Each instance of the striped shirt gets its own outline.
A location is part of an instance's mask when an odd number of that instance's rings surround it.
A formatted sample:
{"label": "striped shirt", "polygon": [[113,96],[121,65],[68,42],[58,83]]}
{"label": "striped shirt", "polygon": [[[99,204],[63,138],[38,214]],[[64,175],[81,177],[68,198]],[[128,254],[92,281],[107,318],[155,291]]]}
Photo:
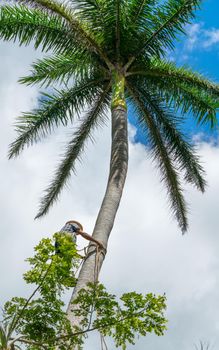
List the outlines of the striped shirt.
{"label": "striped shirt", "polygon": [[61,228],[60,233],[64,233],[70,235],[72,239],[72,240],[75,244],[77,239],[76,233],[80,227],[75,223],[66,223],[62,229]]}

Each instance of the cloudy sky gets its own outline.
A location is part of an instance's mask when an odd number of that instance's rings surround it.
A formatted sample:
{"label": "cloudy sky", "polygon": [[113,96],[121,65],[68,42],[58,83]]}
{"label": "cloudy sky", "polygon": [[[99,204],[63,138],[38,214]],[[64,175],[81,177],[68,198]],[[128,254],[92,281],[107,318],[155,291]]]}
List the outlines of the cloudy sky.
{"label": "cloudy sky", "polygon": [[[212,350],[219,348],[219,237],[218,233],[219,221],[219,147],[216,135],[210,135],[208,130],[198,130],[198,135],[194,134],[194,123],[188,123],[187,128],[189,133],[193,133],[198,141],[199,152],[207,174],[208,188],[203,196],[190,187],[185,188],[186,196],[190,210],[190,229],[183,238],[169,211],[165,190],[159,182],[159,176],[147,154],[141,139],[134,126],[130,126],[130,161],[128,177],[122,202],[111,237],[108,252],[101,275],[101,280],[112,293],[120,294],[127,291],[166,293],[168,307],[167,311],[168,329],[164,337],[149,336],[136,342],[135,347],[129,345],[128,349],[175,350],[190,350],[201,340],[210,342]],[[7,147],[14,137],[13,124],[16,116],[36,106],[37,89],[22,86],[17,83],[18,78],[28,71],[31,61],[40,55],[31,48],[19,48],[11,44],[0,43],[0,104],[1,108],[0,149],[0,216],[1,220],[0,271],[1,278],[0,295],[0,305],[13,296],[29,294],[22,283],[22,273],[27,267],[24,259],[32,254],[34,245],[43,237],[53,235],[68,219],[76,219],[82,222],[87,232],[92,230],[105,188],[109,163],[110,131],[106,128],[96,135],[96,144],[88,145],[82,164],[78,164],[78,171],[59,201],[45,218],[39,221],[34,221],[40,197],[50,178],[57,160],[73,128],[61,130],[46,141],[25,151],[19,159],[7,161]],[[219,82],[219,26],[218,17],[219,5],[217,0],[206,0],[194,23],[187,28],[188,37],[176,45],[176,52],[170,54],[170,59],[176,60],[180,64],[187,64]],[[99,349],[93,336],[86,349]],[[201,137],[206,131],[208,138]],[[84,244],[81,240],[79,246]]]}

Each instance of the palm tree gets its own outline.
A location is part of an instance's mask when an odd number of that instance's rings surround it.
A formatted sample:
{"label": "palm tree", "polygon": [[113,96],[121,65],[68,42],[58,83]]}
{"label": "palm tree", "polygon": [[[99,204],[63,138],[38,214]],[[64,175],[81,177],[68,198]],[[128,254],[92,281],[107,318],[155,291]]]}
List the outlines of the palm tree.
{"label": "palm tree", "polygon": [[[194,117],[198,123],[209,123],[213,127],[216,123],[216,111],[219,99],[219,86],[186,67],[179,67],[165,59],[166,52],[174,48],[174,41],[177,35],[182,33],[186,24],[192,20],[200,4],[200,0],[71,0],[67,1],[49,0],[16,0],[10,5],[5,5],[0,8],[0,36],[3,40],[16,41],[21,45],[28,45],[31,41],[38,48],[50,54],[34,63],[30,75],[19,80],[27,85],[36,84],[48,87],[55,83],[61,83],[60,90],[54,90],[52,94],[43,93],[38,107],[31,112],[23,114],[17,121],[17,139],[10,145],[9,158],[17,157],[23,149],[47,136],[57,127],[80,120],[80,124],[68,145],[59,165],[42,201],[37,217],[44,215],[58,198],[61,191],[75,168],[75,163],[81,156],[85,145],[96,128],[101,126],[111,110],[112,142],[109,176],[105,195],[98,215],[92,236],[106,247],[123,191],[128,164],[127,111],[131,105],[137,123],[144,133],[148,151],[157,163],[170,198],[171,206],[182,232],[186,231],[188,226],[185,201],[183,196],[181,184],[182,174],[185,181],[191,183],[204,193],[205,186],[204,173],[193,145],[182,132],[181,126],[189,115]],[[94,248],[90,246],[88,255],[82,267],[71,302],[83,286],[93,281],[94,269],[99,272],[105,255],[101,253],[97,261]],[[74,322],[72,309],[69,303],[68,314],[70,320]]]}

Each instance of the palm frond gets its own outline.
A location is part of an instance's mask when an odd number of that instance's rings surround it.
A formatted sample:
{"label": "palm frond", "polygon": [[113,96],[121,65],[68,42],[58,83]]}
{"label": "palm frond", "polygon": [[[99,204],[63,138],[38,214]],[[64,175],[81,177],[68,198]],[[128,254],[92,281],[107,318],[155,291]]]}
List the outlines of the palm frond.
{"label": "palm frond", "polygon": [[[84,20],[84,22],[89,24],[90,28],[97,31],[101,29],[103,30],[104,21],[105,13],[105,2],[100,1],[96,0],[78,0],[76,1],[71,1],[73,7],[78,14],[80,18]],[[102,33],[98,33],[96,34],[100,34]]]}
{"label": "palm frond", "polygon": [[12,335],[15,330],[15,329],[13,326],[13,322],[6,322],[4,319],[3,322],[0,323],[0,349],[3,350],[12,349],[12,347],[11,347],[14,342],[12,339]]}
{"label": "palm frond", "polygon": [[144,23],[146,18],[152,11],[152,9],[155,5],[155,0],[132,0],[129,5],[129,19],[132,26],[136,26],[140,27],[142,23]]}
{"label": "palm frond", "polygon": [[129,75],[133,75],[151,77],[149,76],[160,78],[161,80],[170,79],[175,83],[180,83],[188,84],[190,87],[204,90],[206,93],[211,94],[216,97],[219,97],[219,85],[205,78],[201,73],[195,72],[187,66],[177,67],[175,63],[163,60],[153,59],[149,63],[147,62],[144,66],[139,69],[135,69],[130,71]]}
{"label": "palm frond", "polygon": [[198,156],[196,155],[195,148],[185,137],[182,131],[179,130],[179,121],[177,117],[165,109],[165,107],[161,104],[159,96],[157,95],[154,96],[146,92],[141,90],[140,88],[136,88],[136,89],[144,102],[149,113],[153,116],[156,123],[160,131],[165,142],[166,147],[167,151],[176,164],[177,163],[180,169],[185,172],[185,180],[190,183],[196,186],[199,191],[204,192],[206,184],[204,177],[205,173],[204,170],[200,164]]}
{"label": "palm frond", "polygon": [[166,105],[170,107],[175,109],[175,112],[179,111],[180,115],[187,115],[191,114],[196,120],[200,124],[209,124],[212,129],[218,124],[216,112],[218,111],[219,105],[219,96],[216,96],[216,90],[214,95],[206,88],[199,87],[194,84],[190,83],[185,83],[170,77],[165,77],[161,78],[156,76],[151,76],[149,75],[144,77],[140,75],[138,79],[136,75],[135,81],[137,79],[140,87],[146,91],[153,91],[163,99],[166,101]]}
{"label": "palm frond", "polygon": [[55,173],[54,178],[46,191],[45,195],[41,201],[41,205],[38,213],[36,219],[46,214],[55,201],[57,200],[60,193],[70,176],[72,171],[75,172],[75,162],[80,159],[82,153],[84,149],[85,145],[87,141],[91,136],[91,130],[99,126],[104,121],[105,117],[105,111],[109,104],[109,95],[110,84],[108,84],[103,90],[96,98],[92,106],[77,131],[74,135],[67,148],[67,150],[62,160]]}
{"label": "palm frond", "polygon": [[149,140],[153,157],[158,163],[161,173],[161,180],[165,182],[170,197],[171,203],[171,207],[174,214],[182,231],[182,233],[186,232],[188,226],[187,217],[187,213],[186,204],[182,192],[182,190],[179,179],[179,175],[167,151],[165,142],[153,118],[150,113],[146,108],[144,102],[141,97],[135,89],[131,85],[127,84],[128,89],[132,102],[136,109],[139,118],[139,122],[143,129],[148,135],[148,140]]}
{"label": "palm frond", "polygon": [[61,3],[55,0],[14,0],[15,2],[21,4],[31,6],[34,8],[43,9],[41,10],[49,11],[49,13],[52,13],[60,16],[68,21],[70,21],[72,17],[73,13],[72,9],[65,3]]}
{"label": "palm frond", "polygon": [[[127,0],[112,0],[104,1],[81,0],[77,1],[73,1],[73,3],[78,12],[78,16],[83,20],[85,19],[87,25],[98,37],[98,42],[101,43],[101,49],[107,52],[107,56],[113,64],[120,56],[119,49],[121,42],[124,20],[127,14],[126,11]],[[112,64],[110,68],[113,68]]]}
{"label": "palm frond", "polygon": [[[174,99],[175,105],[177,108],[181,108],[182,112],[186,114],[189,110],[196,119],[198,124],[208,124],[213,129],[218,123],[217,116],[217,112],[219,108],[219,99],[212,99],[212,97],[208,95],[203,92],[202,93],[197,89],[191,89],[183,84],[179,86],[179,92],[183,98],[179,99],[179,97]],[[188,103],[188,99],[193,102],[189,107]]]}
{"label": "palm frond", "polygon": [[68,23],[66,20],[55,14],[49,14],[39,9],[21,5],[19,6],[4,6],[0,7],[0,38],[9,41],[11,40],[18,41],[20,45],[27,45],[33,40],[36,49],[40,46],[43,51],[52,50],[57,53],[70,53],[75,48],[82,48],[90,52],[97,52],[103,61],[109,66],[112,66],[106,55],[101,50],[94,38],[90,37],[79,20],[75,19]]}
{"label": "palm frond", "polygon": [[26,113],[18,119],[16,131],[18,132],[19,136],[10,146],[9,153],[9,158],[18,156],[25,146],[27,146],[39,141],[43,137],[52,132],[53,129],[61,124],[66,125],[69,120],[73,121],[75,114],[79,114],[87,104],[91,103],[94,96],[98,93],[99,89],[103,83],[103,78],[95,78],[77,84],[72,88],[65,90],[57,91],[55,95],[49,95],[44,93],[40,102],[40,107],[30,113]]}
{"label": "palm frond", "polygon": [[159,44],[165,47],[172,48],[173,46],[172,41],[175,37],[176,33],[179,32],[185,33],[184,26],[190,22],[194,17],[195,11],[200,7],[201,0],[169,0],[168,2],[161,6],[161,8],[158,8],[154,15],[154,21],[156,17],[156,23],[155,30],[151,37],[147,39],[143,46],[142,50],[148,46],[152,44],[152,45]]}
{"label": "palm frond", "polygon": [[9,41],[18,41],[20,45],[28,45],[32,41],[34,42],[35,48],[41,47],[43,51],[53,50],[56,52],[70,52],[77,42],[74,36],[66,25],[63,20],[56,16],[52,16],[42,12],[37,9],[31,9],[21,5],[22,6],[4,6],[0,7],[0,38]]}
{"label": "palm frond", "polygon": [[219,107],[219,100],[217,97],[216,99],[202,91],[200,89],[192,88],[185,84],[181,84],[175,85],[169,81],[169,85],[167,81],[166,82],[165,89],[161,93],[165,98],[168,104],[173,106],[176,110],[180,110],[181,114],[191,113],[194,118],[196,118],[198,124],[209,124],[212,129],[218,124],[217,117],[216,113]]}
{"label": "palm frond", "polygon": [[8,339],[7,332],[5,328],[1,323],[0,326],[0,345],[2,349],[6,349],[8,346]]}
{"label": "palm frond", "polygon": [[[66,85],[70,79],[74,79],[75,81],[84,79],[86,75],[88,76],[95,65],[95,59],[93,56],[92,58],[85,52],[75,49],[71,55],[55,55],[41,59],[35,62],[32,66],[32,70],[30,75],[20,78],[19,81],[24,84],[31,85],[38,83],[42,86],[44,85],[49,86],[53,82],[65,83]],[[83,66],[81,63],[83,60]],[[100,70],[100,63],[99,68]]]}
{"label": "palm frond", "polygon": [[[184,33],[184,29],[185,25],[189,23],[194,17],[194,13],[199,7],[201,0],[168,0],[167,2],[156,7],[152,13],[145,20],[145,29],[140,35],[138,39],[140,44],[138,51],[132,56],[126,66],[126,68],[130,67],[137,57],[141,55],[145,55],[148,57],[158,57],[165,54],[165,48],[173,49],[174,45],[173,43],[177,33]],[[151,25],[149,27],[147,21],[149,17]]]}
{"label": "palm frond", "polygon": [[138,1],[133,1],[134,7],[133,5],[134,9],[133,7],[134,16],[133,20],[134,24],[138,19],[141,13],[142,11],[143,13],[143,9],[147,1],[148,2],[147,0],[146,0],[142,0]]}
{"label": "palm frond", "polygon": [[70,26],[72,31],[76,34],[78,38],[78,42],[83,41],[89,47],[91,51],[96,52],[100,55],[104,62],[110,66],[111,64],[106,55],[101,49],[100,45],[98,43],[98,34],[96,37],[95,33],[89,30],[88,25],[90,23],[84,23],[84,19],[79,17],[76,11],[73,11],[73,7],[70,8],[66,3],[61,3],[55,0],[23,0],[26,2],[31,5],[36,6],[44,10],[46,10],[53,14],[57,15],[66,20]]}

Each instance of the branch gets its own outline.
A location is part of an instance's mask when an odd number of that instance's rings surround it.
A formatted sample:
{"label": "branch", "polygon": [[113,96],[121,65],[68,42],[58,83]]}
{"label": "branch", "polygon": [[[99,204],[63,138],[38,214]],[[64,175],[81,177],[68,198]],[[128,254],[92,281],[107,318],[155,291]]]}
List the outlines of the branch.
{"label": "branch", "polygon": [[115,3],[116,9],[116,47],[117,61],[119,61],[120,55],[120,0],[116,0],[116,5]]}
{"label": "branch", "polygon": [[19,316],[13,320],[12,323],[13,328],[15,329],[15,328],[22,316],[29,303],[34,296],[41,287],[45,280],[52,265],[53,261],[51,261],[51,262],[41,281],[41,282],[33,292],[27,300],[22,309],[21,308],[21,312],[17,315]]}
{"label": "branch", "polygon": [[[56,338],[56,341],[58,341],[62,339],[68,339],[71,337],[77,336],[80,335],[97,330],[99,330],[106,327],[115,325],[124,321],[129,318],[130,318],[130,315],[128,315],[128,316],[120,318],[121,319],[116,320],[113,322],[103,324],[103,325],[90,328],[88,328],[85,330],[72,333],[71,333],[67,335],[63,335],[59,337]],[[147,305],[146,307],[139,311],[133,314],[132,316],[135,317],[139,315],[143,312],[147,310]]]}

